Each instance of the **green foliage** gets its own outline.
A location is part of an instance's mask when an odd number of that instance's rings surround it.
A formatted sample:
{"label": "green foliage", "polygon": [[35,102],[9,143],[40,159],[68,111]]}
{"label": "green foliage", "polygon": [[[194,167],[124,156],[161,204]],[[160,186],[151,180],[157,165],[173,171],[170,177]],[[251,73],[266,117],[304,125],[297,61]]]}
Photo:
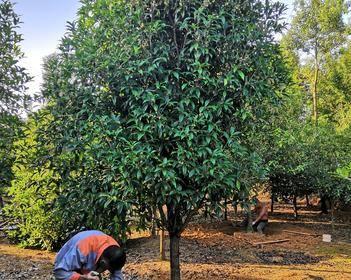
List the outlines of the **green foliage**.
{"label": "green foliage", "polygon": [[30,97],[24,92],[26,88],[25,84],[30,80],[30,78],[23,67],[19,66],[19,62],[23,55],[20,49],[21,35],[17,33],[20,21],[18,16],[14,11],[14,6],[10,1],[2,0],[0,2],[0,196],[4,188],[10,185],[10,181],[12,177],[11,167],[13,159],[13,154],[11,151],[12,144],[16,137],[20,123],[18,116],[21,109],[25,108],[30,100]]}
{"label": "green foliage", "polygon": [[315,164],[312,160],[315,150],[314,142],[315,138],[315,126],[310,123],[308,116],[305,111],[304,97],[299,86],[293,84],[289,89],[289,93],[284,99],[284,104],[276,113],[272,119],[273,123],[272,128],[268,133],[267,151],[265,155],[266,161],[269,167],[269,179],[272,194],[276,196],[301,196],[314,192],[318,192],[311,175],[310,171],[315,169]]}
{"label": "green foliage", "polygon": [[350,124],[351,116],[351,106],[350,108],[351,97],[350,93],[351,87],[350,79],[351,59],[351,49],[350,44],[341,49],[337,56],[333,57],[329,57],[321,74],[322,78],[320,84],[320,110],[322,115],[325,120],[333,123],[339,131],[347,130]]}
{"label": "green foliage", "polygon": [[349,163],[349,164],[337,169],[337,173],[340,177],[345,179],[347,180],[351,180],[351,163]]}
{"label": "green foliage", "polygon": [[294,43],[295,48],[299,49],[308,54],[312,53],[317,56],[327,54],[343,44],[345,41],[347,33],[347,28],[342,17],[347,13],[347,3],[343,0],[328,0],[324,1],[320,0],[297,0],[295,3],[295,14],[293,19],[291,28],[288,35],[292,38],[291,42]]}
{"label": "green foliage", "polygon": [[[106,230],[116,235],[124,232],[128,225],[128,217],[138,216],[140,226],[144,226],[149,216],[148,210],[156,205],[160,213],[159,226],[168,230],[173,241],[179,237],[194,213],[206,203],[216,208],[223,197],[227,197],[243,191],[262,177],[265,171],[261,159],[251,144],[250,137],[267,118],[267,107],[278,102],[285,80],[279,47],[274,38],[284,27],[279,21],[284,8],[280,3],[241,0],[205,1],[140,1],[84,0],[75,23],[69,24],[67,34],[62,40],[53,71],[48,76],[43,93],[48,102],[48,109],[53,118],[43,136],[54,144],[53,157],[49,158],[50,165],[58,172],[62,180],[59,204],[65,213],[64,220]],[[172,249],[172,272],[177,253]]]}
{"label": "green foliage", "polygon": [[288,41],[295,52],[302,51],[305,57],[300,56],[300,63],[305,65],[304,70],[299,72],[304,74],[312,99],[312,118],[316,125],[318,124],[319,110],[319,93],[320,73],[328,57],[332,57],[344,43],[349,33],[349,29],[344,22],[344,16],[347,11],[347,3],[343,0],[330,0],[326,1],[316,0],[299,0],[295,2],[295,14],[292,22],[291,27],[286,36]]}
{"label": "green foliage", "polygon": [[[298,31],[301,26],[293,26],[293,30],[284,37],[281,44],[285,60],[290,70],[292,82],[288,89],[284,107],[275,114],[274,121],[274,129],[268,146],[273,148],[266,155],[270,164],[270,175],[272,192],[277,195],[294,195],[301,196],[312,193],[324,195],[337,200],[348,200],[350,189],[346,182],[334,175],[340,167],[348,163],[351,155],[349,140],[349,123],[346,118],[349,113],[348,98],[348,81],[347,77],[349,72],[348,55],[343,49],[340,53],[334,53],[335,56],[325,55],[324,63],[319,65],[321,78],[318,83],[319,97],[319,111],[320,115],[318,126],[312,123],[309,117],[311,111],[311,105],[309,101],[309,86],[305,78],[313,72],[309,64],[301,65],[301,58],[296,49],[291,49],[292,39],[291,34],[295,27]],[[305,25],[312,22],[301,22],[301,13],[307,12],[300,7],[300,11],[293,22],[296,24]],[[311,40],[318,40],[318,34],[314,32],[315,36]],[[338,32],[343,32],[340,25]],[[335,45],[333,51],[336,52]]]}
{"label": "green foliage", "polygon": [[[350,185],[347,182],[338,178],[335,174],[340,167],[348,163],[350,159],[350,151],[349,136],[336,131],[334,126],[330,124],[322,123],[317,127],[310,123],[299,119],[290,118],[288,119],[283,119],[283,124],[276,128],[270,145],[271,149],[270,158],[270,180],[273,194],[281,196],[303,196],[311,193],[324,195],[337,200],[349,200]],[[288,103],[290,107],[292,103]]]}
{"label": "green foliage", "polygon": [[218,2],[186,1],[177,3],[160,1],[154,3],[142,1],[129,2],[95,1],[84,1],[76,25],[72,25],[60,48],[60,77],[56,90],[46,94],[53,104],[50,108],[54,117],[55,133],[61,135],[62,155],[69,150],[70,166],[66,166],[67,200],[87,203],[108,216],[124,214],[133,205],[137,207],[144,204],[167,205],[169,216],[161,215],[163,225],[173,234],[179,234],[193,213],[212,195],[237,192],[237,181],[244,162],[250,153],[240,141],[240,130],[250,126],[259,115],[257,109],[262,101],[275,100],[281,77],[277,70],[279,66],[279,50],[272,37],[283,27],[276,21],[284,8],[278,4],[242,1],[237,2],[231,1]]}
{"label": "green foliage", "polygon": [[25,107],[30,99],[30,97],[24,93],[26,88],[24,83],[29,82],[30,78],[23,67],[19,66],[19,60],[24,57],[20,49],[20,43],[22,40],[22,36],[16,32],[19,27],[20,20],[17,14],[15,13],[13,4],[7,0],[1,0],[0,5],[0,117],[5,113],[12,114],[17,113],[19,109]]}
{"label": "green foliage", "polygon": [[13,178],[13,174],[11,170],[11,167],[14,160],[13,142],[20,133],[21,122],[18,117],[7,114],[3,114],[1,121],[0,128],[0,136],[1,134],[0,141],[0,197],[5,189],[10,185]]}
{"label": "green foliage", "polygon": [[38,130],[46,125],[44,120],[38,115],[30,118],[23,129],[24,137],[14,142],[15,156],[15,162],[12,168],[14,179],[8,191],[11,201],[4,209],[7,216],[11,217],[12,222],[17,226],[17,230],[12,230],[8,232],[9,237],[14,240],[19,241],[21,245],[28,247],[41,247],[47,249],[54,249],[65,235],[62,226],[61,217],[53,209],[53,202],[57,195],[57,185],[58,177],[54,175],[54,171],[47,165],[40,165],[37,161],[39,152],[48,154],[48,147],[38,147]]}

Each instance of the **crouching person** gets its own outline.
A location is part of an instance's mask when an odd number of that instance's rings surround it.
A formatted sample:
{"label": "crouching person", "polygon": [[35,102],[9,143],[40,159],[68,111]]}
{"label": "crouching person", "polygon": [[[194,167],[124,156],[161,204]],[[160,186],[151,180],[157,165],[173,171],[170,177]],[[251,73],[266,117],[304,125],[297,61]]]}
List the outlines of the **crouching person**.
{"label": "crouching person", "polygon": [[254,230],[261,234],[263,234],[266,227],[267,227],[268,223],[268,211],[266,203],[262,202],[255,198],[256,202],[255,210],[256,214],[256,218],[253,222],[252,225]]}
{"label": "crouching person", "polygon": [[124,251],[114,239],[100,231],[93,230],[81,232],[72,237],[61,249],[56,256],[54,267],[54,275],[56,280],[99,280],[99,274],[107,270],[111,272],[111,280],[123,280],[123,278],[121,270],[126,261],[126,255]]}

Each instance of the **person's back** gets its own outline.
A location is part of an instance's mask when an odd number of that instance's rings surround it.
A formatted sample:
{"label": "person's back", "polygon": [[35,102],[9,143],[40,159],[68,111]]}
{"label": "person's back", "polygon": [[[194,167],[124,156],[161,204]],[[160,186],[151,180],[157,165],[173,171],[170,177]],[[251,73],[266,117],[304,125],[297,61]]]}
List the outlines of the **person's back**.
{"label": "person's back", "polygon": [[261,220],[268,220],[268,209],[266,203],[261,202],[259,201],[256,207],[256,212],[257,216],[260,216],[261,214]]}
{"label": "person's back", "polygon": [[94,279],[99,279],[89,273],[93,271],[102,272],[105,270],[111,270],[112,275],[111,279],[116,280],[122,279],[122,274],[120,270],[124,264],[125,260],[125,254],[114,239],[100,231],[93,230],[81,232],[72,237],[61,249],[56,256],[55,262],[54,275],[57,280],[71,280]]}
{"label": "person's back", "polygon": [[257,218],[256,219],[253,223],[253,226],[255,230],[262,234],[268,223],[268,209],[266,203],[263,203],[258,200],[257,199],[257,203],[255,209],[256,214]]}

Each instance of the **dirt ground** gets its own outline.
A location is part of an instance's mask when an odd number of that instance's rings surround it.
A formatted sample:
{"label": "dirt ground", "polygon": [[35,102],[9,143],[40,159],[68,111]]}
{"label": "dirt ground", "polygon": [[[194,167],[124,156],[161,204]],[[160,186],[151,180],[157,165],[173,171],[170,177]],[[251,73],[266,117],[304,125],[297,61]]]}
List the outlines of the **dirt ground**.
{"label": "dirt ground", "polygon": [[[243,279],[247,280],[266,279],[274,280],[283,279],[331,279],[336,280],[351,279],[351,222],[350,213],[338,213],[333,234],[329,215],[320,215],[318,209],[311,207],[301,207],[298,220],[294,220],[292,213],[292,205],[280,204],[275,207],[274,213],[270,215],[270,220],[265,237],[254,233],[247,233],[241,228],[233,226],[233,212],[229,213],[230,221],[206,220],[199,215],[183,234],[180,247],[182,279],[190,280],[205,279],[217,280],[222,279]],[[50,252],[34,250],[26,250],[1,242],[0,247],[0,280],[25,279],[52,279],[51,272],[55,254]],[[147,233],[134,233],[128,243],[128,262],[124,270],[126,280],[169,279],[169,261],[158,261],[159,243],[158,238],[149,237]],[[261,246],[253,246],[255,242],[274,240],[289,239],[288,242]],[[333,243],[326,243],[322,241],[321,234],[332,234]],[[285,230],[308,233],[317,235],[302,235],[285,232]],[[166,251],[166,257],[169,258],[169,251]]]}

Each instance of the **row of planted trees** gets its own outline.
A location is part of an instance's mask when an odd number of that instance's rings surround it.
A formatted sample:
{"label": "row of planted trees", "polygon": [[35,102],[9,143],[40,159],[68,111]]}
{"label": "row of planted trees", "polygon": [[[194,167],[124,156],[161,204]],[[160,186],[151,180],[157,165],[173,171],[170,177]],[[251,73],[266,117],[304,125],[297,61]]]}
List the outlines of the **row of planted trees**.
{"label": "row of planted trees", "polygon": [[[276,36],[285,26],[281,20],[285,7],[279,3],[246,0],[200,1],[169,0],[137,1],[84,0],[74,23],[68,24],[66,35],[62,38],[58,52],[45,60],[41,96],[45,101],[42,110],[30,115],[18,130],[20,135],[7,142],[12,160],[2,161],[7,170],[1,187],[11,184],[7,191],[10,201],[5,211],[7,216],[18,224],[17,230],[10,232],[11,237],[24,245],[55,249],[74,231],[86,228],[96,228],[125,239],[132,220],[142,229],[149,227],[153,222],[170,233],[171,279],[179,279],[179,242],[182,232],[195,214],[205,206],[212,211],[220,212],[224,199],[244,196],[244,201],[253,185],[269,178],[276,193],[301,195],[306,192],[326,194],[338,199],[350,193],[350,183],[338,175],[348,176],[346,168],[351,151],[347,138],[350,134],[347,119],[351,112],[345,107],[343,118],[332,113],[333,122],[326,113],[316,126],[311,120],[309,80],[300,77],[309,73],[309,64],[299,64],[298,53],[277,42]],[[334,89],[347,100],[347,75],[343,78],[344,88],[338,89],[340,82],[333,82],[332,68],[323,68],[320,61],[318,72],[332,76],[325,84],[328,98],[334,96]],[[328,61],[335,71],[339,71],[335,63],[343,64],[348,70],[347,53],[333,47],[334,60]],[[3,110],[2,115],[15,116],[15,111]],[[12,7],[9,1],[3,1],[0,7]],[[6,98],[1,95],[1,104],[6,104]],[[26,76],[18,83],[23,87]]]}
{"label": "row of planted trees", "polygon": [[322,212],[327,213],[326,200],[330,201],[333,210],[336,203],[340,204],[349,203],[351,190],[349,183],[340,176],[340,171],[344,170],[350,161],[350,84],[348,76],[350,65],[350,42],[348,38],[350,31],[350,27],[346,22],[348,11],[348,3],[344,1],[295,1],[295,13],[289,29],[281,41],[282,49],[294,83],[289,89],[290,102],[277,119],[278,127],[274,136],[278,145],[271,145],[279,149],[273,149],[270,176],[273,196],[293,196],[295,203],[295,216],[297,215],[296,208],[296,197],[303,197],[310,194],[318,194],[321,199]]}

